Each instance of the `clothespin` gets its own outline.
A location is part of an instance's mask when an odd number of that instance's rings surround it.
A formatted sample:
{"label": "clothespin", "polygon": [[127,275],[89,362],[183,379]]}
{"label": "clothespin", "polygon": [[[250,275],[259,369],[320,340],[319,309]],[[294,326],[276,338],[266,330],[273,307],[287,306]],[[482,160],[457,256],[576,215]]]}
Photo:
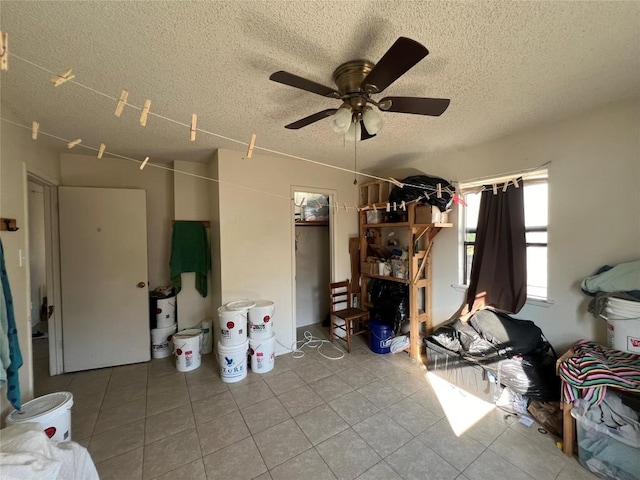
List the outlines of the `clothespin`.
{"label": "clothespin", "polygon": [[148,99],[146,99],[141,113],[140,120],[140,125],[142,126],[146,126],[148,114],[150,109],[151,101]]}
{"label": "clothespin", "polygon": [[80,144],[82,140],[79,138],[76,139],[67,143],[67,148],[70,149],[74,148],[76,145]]}
{"label": "clothespin", "polygon": [[445,191],[451,195],[452,196],[454,195],[454,191],[452,191],[449,187],[445,187]]}
{"label": "clothespin", "polygon": [[437,183],[437,198],[442,198],[442,187],[440,183]]}
{"label": "clothespin", "polygon": [[466,207],[467,205],[467,204],[463,197],[457,194],[455,194],[453,198],[455,204],[460,204]]}
{"label": "clothespin", "polygon": [[0,70],[4,70],[4,71],[8,70],[8,33],[0,31]]}
{"label": "clothespin", "polygon": [[493,195],[497,195],[497,185],[495,184],[492,185],[493,191]]}
{"label": "clothespin", "polygon": [[426,199],[429,200],[430,198],[430,197],[427,191],[425,189],[424,194]]}
{"label": "clothespin", "polygon": [[404,186],[404,184],[392,177],[389,177],[389,181],[396,186],[400,187],[398,188],[403,188]]}
{"label": "clothespin", "polygon": [[516,177],[515,179],[514,177],[513,181],[515,188],[519,188],[519,183]]}
{"label": "clothespin", "polygon": [[504,186],[502,190],[502,192],[506,192],[509,184],[510,182],[508,179],[504,184]]}
{"label": "clothespin", "polygon": [[139,170],[143,170],[148,162],[149,161],[149,157],[147,156],[141,164],[139,168],[141,169]]}
{"label": "clothespin", "polygon": [[39,123],[35,121],[33,121],[32,124],[32,139],[35,140],[37,139],[39,128]]}
{"label": "clothespin", "polygon": [[390,212],[390,209],[391,207],[389,202],[387,202],[386,207],[386,212]]}
{"label": "clothespin", "polygon": [[397,210],[397,205],[395,201],[393,204],[393,209],[395,213]]}
{"label": "clothespin", "polygon": [[106,145],[103,143],[101,143],[99,149],[97,156],[98,159],[101,159],[103,155],[106,148]]}
{"label": "clothespin", "polygon": [[192,117],[190,132],[190,141],[195,141],[196,137],[196,131],[197,119],[198,115],[194,113],[193,112]]}
{"label": "clothespin", "polygon": [[59,86],[76,77],[72,73],[72,69],[69,69],[56,76],[51,78],[51,81],[54,87],[55,87]]}
{"label": "clothespin", "polygon": [[374,211],[377,211],[377,207],[374,203],[373,206]]}
{"label": "clothespin", "polygon": [[405,201],[402,201],[401,204],[400,208],[404,211],[406,211],[406,205]]}
{"label": "clothespin", "polygon": [[123,89],[121,93],[120,98],[118,102],[114,113],[116,117],[120,117],[122,113],[127,102],[129,92],[128,91]]}
{"label": "clothespin", "polygon": [[256,138],[256,134],[254,132],[251,137],[250,143],[249,143],[247,152],[246,157],[247,158],[252,158],[252,156],[254,148]]}

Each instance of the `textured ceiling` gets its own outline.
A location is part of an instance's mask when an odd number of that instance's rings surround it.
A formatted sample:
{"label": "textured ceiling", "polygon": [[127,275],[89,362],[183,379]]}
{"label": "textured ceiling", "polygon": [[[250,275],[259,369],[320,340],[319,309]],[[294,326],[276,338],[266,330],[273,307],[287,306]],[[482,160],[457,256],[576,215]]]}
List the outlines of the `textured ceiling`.
{"label": "textured ceiling", "polygon": [[[301,1],[293,2],[272,1],[194,2],[0,2],[1,30],[8,32],[11,52],[56,72],[72,67],[77,81],[117,98],[122,88],[130,90],[129,101],[141,107],[147,97],[152,100],[151,111],[186,123],[198,112],[198,127],[247,143],[255,131],[258,146],[350,168],[353,164],[353,145],[331,131],[328,119],[294,132],[282,126],[323,109],[339,107],[339,102],[269,81],[269,74],[281,69],[333,87],[331,73],[340,63],[362,57],[376,62],[400,35],[410,37],[425,45],[431,53],[383,93],[387,95],[451,98],[451,106],[440,118],[384,112],[385,127],[377,137],[358,144],[358,168],[377,169],[415,160],[429,153],[472,145],[597,106],[638,95],[640,88],[639,2],[527,2]],[[196,142],[189,142],[189,129],[151,116],[146,127],[139,126],[139,112],[128,107],[120,119],[114,116],[115,101],[69,83],[53,89],[49,74],[11,57],[8,72],[2,72],[1,100],[24,124],[39,120],[42,130],[67,138],[79,137],[90,146],[105,142],[109,151],[137,157],[151,156],[152,161],[209,159],[214,148],[246,149],[241,145],[200,133]]]}

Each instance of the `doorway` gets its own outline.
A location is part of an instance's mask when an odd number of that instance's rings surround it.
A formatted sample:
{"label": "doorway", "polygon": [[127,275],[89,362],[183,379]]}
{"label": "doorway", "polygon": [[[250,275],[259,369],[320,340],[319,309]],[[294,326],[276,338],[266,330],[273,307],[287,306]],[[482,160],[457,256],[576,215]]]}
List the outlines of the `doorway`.
{"label": "doorway", "polygon": [[333,192],[322,191],[306,188],[294,190],[294,223],[295,237],[294,241],[295,287],[295,308],[296,328],[305,327],[315,325],[320,326],[329,316],[328,285],[332,278],[333,262],[333,217],[331,208]]}
{"label": "doorway", "polygon": [[25,186],[27,194],[27,217],[29,288],[30,315],[32,335],[32,360],[34,379],[34,388],[37,393],[38,384],[53,376],[63,373],[62,364],[59,316],[55,306],[60,304],[57,203],[57,194],[56,183],[45,176],[25,168]]}

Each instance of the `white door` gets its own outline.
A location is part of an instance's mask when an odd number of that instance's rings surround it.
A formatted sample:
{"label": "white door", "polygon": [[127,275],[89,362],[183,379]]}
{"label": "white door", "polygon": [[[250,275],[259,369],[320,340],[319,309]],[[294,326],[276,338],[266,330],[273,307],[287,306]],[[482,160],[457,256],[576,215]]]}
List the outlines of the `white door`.
{"label": "white door", "polygon": [[59,187],[59,210],[64,372],[69,372],[141,362],[150,360],[150,344],[147,277],[148,273],[146,219],[146,198],[144,190],[73,187]]}

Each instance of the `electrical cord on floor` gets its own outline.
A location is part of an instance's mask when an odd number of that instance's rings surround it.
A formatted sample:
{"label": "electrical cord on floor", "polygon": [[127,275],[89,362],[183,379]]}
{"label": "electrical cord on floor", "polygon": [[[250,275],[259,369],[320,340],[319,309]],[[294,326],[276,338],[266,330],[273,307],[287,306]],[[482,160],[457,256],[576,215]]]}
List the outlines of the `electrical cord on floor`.
{"label": "electrical cord on floor", "polygon": [[[315,348],[319,355],[330,360],[339,360],[345,357],[345,352],[337,347],[331,341],[312,336],[310,331],[304,331],[304,339],[297,341],[290,347],[285,346],[276,339],[276,342],[291,353],[292,358],[298,359],[304,357],[305,353],[302,349],[306,346],[310,348]],[[324,344],[330,344],[332,348],[339,352],[340,356],[329,356],[323,353],[321,349]],[[302,342],[300,346],[297,345]]]}

